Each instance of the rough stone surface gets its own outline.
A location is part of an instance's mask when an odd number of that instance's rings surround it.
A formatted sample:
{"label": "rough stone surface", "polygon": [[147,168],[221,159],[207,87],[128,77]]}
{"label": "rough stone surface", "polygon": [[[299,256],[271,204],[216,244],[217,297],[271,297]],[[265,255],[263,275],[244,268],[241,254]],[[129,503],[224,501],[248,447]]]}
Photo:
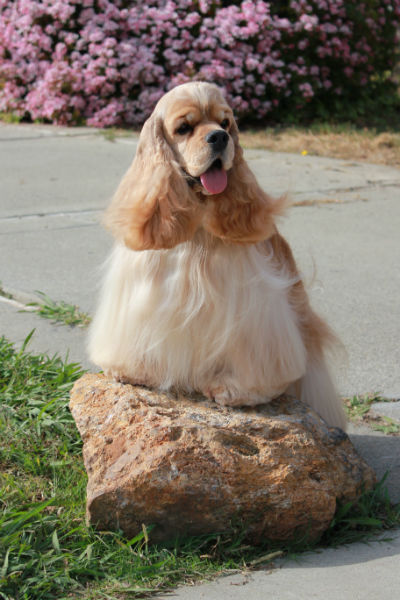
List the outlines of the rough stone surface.
{"label": "rough stone surface", "polygon": [[258,544],[265,538],[284,540],[305,532],[315,539],[327,528],[334,514],[337,500],[346,501],[356,499],[363,485],[369,489],[375,482],[374,472],[358,455],[346,434],[336,428],[329,428],[316,413],[293,398],[283,397],[267,405],[243,409],[220,407],[200,396],[186,397],[152,391],[148,389],[114,382],[101,375],[87,374],[77,381],[71,393],[70,407],[84,443],[83,454],[88,475],[87,510],[89,520],[100,529],[121,528],[128,537],[136,535],[144,524],[153,526],[152,541],[170,540],[179,535],[194,535],[228,530],[233,523],[246,526],[248,540]]}

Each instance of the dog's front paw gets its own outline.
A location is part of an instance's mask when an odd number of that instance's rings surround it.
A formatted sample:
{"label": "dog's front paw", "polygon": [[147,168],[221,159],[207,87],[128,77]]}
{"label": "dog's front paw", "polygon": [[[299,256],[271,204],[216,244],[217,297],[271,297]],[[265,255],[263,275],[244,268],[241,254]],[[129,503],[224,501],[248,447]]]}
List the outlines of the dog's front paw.
{"label": "dog's front paw", "polygon": [[149,380],[145,377],[135,377],[127,375],[122,371],[117,369],[107,369],[103,371],[107,377],[111,378],[120,383],[134,385],[138,386],[151,387]]}
{"label": "dog's front paw", "polygon": [[257,393],[247,392],[241,392],[240,390],[232,389],[222,385],[215,387],[211,387],[205,391],[205,395],[209,398],[214,400],[218,405],[223,406],[237,407],[244,406],[255,406],[261,404],[265,404],[271,401],[271,398]]}

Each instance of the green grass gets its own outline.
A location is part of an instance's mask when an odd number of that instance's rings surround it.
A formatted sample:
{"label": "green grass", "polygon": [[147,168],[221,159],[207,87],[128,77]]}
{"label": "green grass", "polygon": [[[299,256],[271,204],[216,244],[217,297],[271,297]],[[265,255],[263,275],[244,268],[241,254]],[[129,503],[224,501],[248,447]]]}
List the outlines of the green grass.
{"label": "green grass", "polygon": [[100,135],[106,140],[110,142],[115,142],[116,139],[125,138],[129,138],[134,139],[136,135],[139,135],[140,131],[138,127],[136,131],[131,128],[127,129],[122,128],[108,127],[109,128],[104,128],[99,131],[99,135]]}
{"label": "green grass", "polygon": [[[90,315],[81,311],[77,305],[70,304],[63,301],[55,301],[41,291],[36,291],[36,294],[41,297],[41,301],[36,301],[28,303],[26,306],[33,310],[35,310],[39,316],[48,319],[53,323],[71,326],[85,327],[88,326],[91,321]],[[13,300],[17,299],[8,291],[3,288],[0,281],[0,296]]]}
{"label": "green grass", "polygon": [[373,394],[369,394],[365,395],[360,395],[345,399],[345,408],[350,419],[356,422],[363,422],[376,431],[380,431],[388,435],[400,435],[400,424],[388,417],[371,416],[370,411],[372,405],[377,402],[393,402],[389,399],[380,397],[379,395]]}
{"label": "green grass", "polygon": [[20,123],[22,119],[17,115],[11,112],[5,112],[1,111],[0,114],[0,121],[1,121],[8,124],[18,124]]}
{"label": "green grass", "polygon": [[37,291],[36,293],[42,298],[42,302],[31,302],[28,306],[35,308],[39,316],[51,320],[51,322],[61,324],[73,326],[85,327],[90,323],[91,318],[87,313],[81,312],[78,306],[61,301],[55,301],[53,300],[43,292]]}
{"label": "green grass", "polygon": [[[66,363],[56,356],[34,355],[27,351],[30,335],[24,346],[19,352],[4,337],[0,340],[0,600],[75,599],[122,599],[146,597],[156,591],[166,590],[180,583],[186,583],[240,569],[258,568],[281,556],[300,552],[316,547],[303,538],[289,545],[268,543],[256,548],[247,544],[241,531],[233,529],[228,533],[172,541],[162,546],[151,544],[151,528],[144,528],[128,541],[120,532],[98,532],[85,523],[86,475],[82,460],[82,444],[68,407],[70,388],[82,372],[79,365]],[[391,506],[382,482],[374,491],[364,494],[356,506],[350,504],[339,507],[335,518],[318,546],[333,546],[366,538],[400,524],[400,508]]]}
{"label": "green grass", "polygon": [[0,280],[0,296],[1,296],[8,299],[13,299],[13,298],[12,294],[5,290],[2,285],[2,283]]}

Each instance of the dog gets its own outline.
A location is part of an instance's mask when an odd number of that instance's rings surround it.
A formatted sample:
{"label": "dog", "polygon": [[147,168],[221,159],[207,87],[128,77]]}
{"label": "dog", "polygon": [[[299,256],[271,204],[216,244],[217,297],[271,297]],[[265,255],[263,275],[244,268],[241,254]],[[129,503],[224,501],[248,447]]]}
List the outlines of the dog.
{"label": "dog", "polygon": [[268,402],[284,393],[293,394],[316,410],[330,426],[346,427],[344,413],[330,376],[325,355],[335,338],[329,327],[312,309],[289,245],[277,230],[276,219],[285,210],[286,198],[273,199],[262,190],[244,159],[237,126],[231,109],[217,86],[204,82],[192,82],[177,86],[163,96],[142,129],[134,161],[122,180],[105,215],[105,223],[117,240],[109,259],[98,308],[92,323],[89,338],[89,357],[109,376],[119,381],[166,390],[197,391],[224,406],[253,406]]}

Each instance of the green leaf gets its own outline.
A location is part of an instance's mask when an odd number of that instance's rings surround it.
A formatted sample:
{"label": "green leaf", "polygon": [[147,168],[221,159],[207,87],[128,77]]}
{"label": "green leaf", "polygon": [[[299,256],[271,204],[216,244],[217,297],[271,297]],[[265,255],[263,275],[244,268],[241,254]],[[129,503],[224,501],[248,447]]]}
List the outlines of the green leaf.
{"label": "green leaf", "polygon": [[355,525],[364,525],[374,527],[382,527],[383,525],[382,521],[379,519],[374,518],[370,517],[353,517],[355,518],[350,518],[346,521],[350,524]]}
{"label": "green leaf", "polygon": [[34,330],[33,328],[25,339],[22,346],[20,351],[20,355],[24,353],[30,341],[36,330],[35,327]]}
{"label": "green leaf", "polygon": [[6,553],[4,561],[2,567],[0,571],[0,577],[3,578],[6,576],[8,569],[9,559],[9,555],[11,551],[11,547],[9,547]]}
{"label": "green leaf", "polygon": [[57,532],[55,529],[52,536],[52,543],[53,547],[57,553],[58,554],[62,553],[61,552]]}

